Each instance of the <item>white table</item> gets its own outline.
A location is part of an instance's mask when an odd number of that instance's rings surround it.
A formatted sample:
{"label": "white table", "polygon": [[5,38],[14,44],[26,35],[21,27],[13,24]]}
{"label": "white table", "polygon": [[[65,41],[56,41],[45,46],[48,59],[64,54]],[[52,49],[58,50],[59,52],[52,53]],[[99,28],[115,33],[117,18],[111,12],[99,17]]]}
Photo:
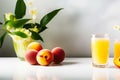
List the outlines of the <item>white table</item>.
{"label": "white table", "polygon": [[43,66],[37,65],[33,66],[28,64],[27,62],[23,61],[21,61],[17,58],[0,58],[0,80],[120,80],[120,69],[114,67],[113,60],[111,57],[109,60],[109,67],[107,68],[98,68],[92,67],[91,62],[91,58],[66,58],[62,64],[57,65]]}

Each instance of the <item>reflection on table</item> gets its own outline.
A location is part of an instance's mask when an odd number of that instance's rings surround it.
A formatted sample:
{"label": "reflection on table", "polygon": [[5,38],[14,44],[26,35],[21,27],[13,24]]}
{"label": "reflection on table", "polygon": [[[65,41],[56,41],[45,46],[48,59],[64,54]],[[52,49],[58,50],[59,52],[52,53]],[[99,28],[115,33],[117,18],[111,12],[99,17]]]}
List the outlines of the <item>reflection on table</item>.
{"label": "reflection on table", "polygon": [[92,78],[93,76],[92,80],[109,80],[109,76],[108,71],[107,69],[96,68],[93,68],[93,73]]}
{"label": "reflection on table", "polygon": [[91,58],[66,58],[64,62],[62,64],[58,65],[45,66],[35,65],[34,66],[27,63],[21,61],[16,58],[0,58],[0,80],[120,80],[120,69],[115,67],[113,63],[112,62],[113,59],[112,58],[108,61],[112,63],[108,64],[110,65],[110,67],[104,68],[99,68],[93,67],[91,62]]}

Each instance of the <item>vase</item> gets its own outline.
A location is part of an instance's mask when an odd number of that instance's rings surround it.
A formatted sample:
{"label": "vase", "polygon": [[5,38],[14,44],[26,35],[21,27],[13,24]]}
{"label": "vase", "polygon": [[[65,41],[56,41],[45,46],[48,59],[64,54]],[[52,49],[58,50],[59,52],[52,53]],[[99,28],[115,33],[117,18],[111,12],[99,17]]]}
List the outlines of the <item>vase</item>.
{"label": "vase", "polygon": [[29,38],[22,38],[18,36],[14,35],[10,35],[11,39],[12,38],[14,50],[16,54],[16,55],[20,60],[24,61],[26,59],[24,58],[27,47],[29,43],[33,42],[33,39]]}

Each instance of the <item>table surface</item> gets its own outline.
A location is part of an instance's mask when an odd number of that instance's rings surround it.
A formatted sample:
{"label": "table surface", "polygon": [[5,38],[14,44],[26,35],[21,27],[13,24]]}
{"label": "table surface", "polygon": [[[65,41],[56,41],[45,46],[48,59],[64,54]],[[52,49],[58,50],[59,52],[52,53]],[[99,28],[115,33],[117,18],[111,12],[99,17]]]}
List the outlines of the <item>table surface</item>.
{"label": "table surface", "polygon": [[21,61],[17,58],[0,58],[0,80],[120,80],[120,69],[115,67],[113,63],[113,58],[109,58],[109,64],[107,68],[96,68],[92,66],[91,62],[91,58],[65,58],[65,59],[62,63],[57,65],[53,64],[48,66],[32,65],[31,65],[24,61]]}

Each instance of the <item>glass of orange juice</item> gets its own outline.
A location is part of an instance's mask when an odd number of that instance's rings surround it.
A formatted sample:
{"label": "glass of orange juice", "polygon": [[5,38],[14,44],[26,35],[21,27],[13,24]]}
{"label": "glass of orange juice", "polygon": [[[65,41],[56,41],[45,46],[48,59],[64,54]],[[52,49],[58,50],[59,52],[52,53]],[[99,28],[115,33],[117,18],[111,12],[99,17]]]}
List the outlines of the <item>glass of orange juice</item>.
{"label": "glass of orange juice", "polygon": [[114,59],[118,58],[119,56],[120,58],[120,40],[115,40],[114,43]]}
{"label": "glass of orange juice", "polygon": [[93,34],[91,40],[91,44],[92,58],[92,62],[93,66],[98,67],[106,67],[108,63],[109,51],[110,41],[108,35],[109,34],[98,34],[100,35],[96,34]]}

